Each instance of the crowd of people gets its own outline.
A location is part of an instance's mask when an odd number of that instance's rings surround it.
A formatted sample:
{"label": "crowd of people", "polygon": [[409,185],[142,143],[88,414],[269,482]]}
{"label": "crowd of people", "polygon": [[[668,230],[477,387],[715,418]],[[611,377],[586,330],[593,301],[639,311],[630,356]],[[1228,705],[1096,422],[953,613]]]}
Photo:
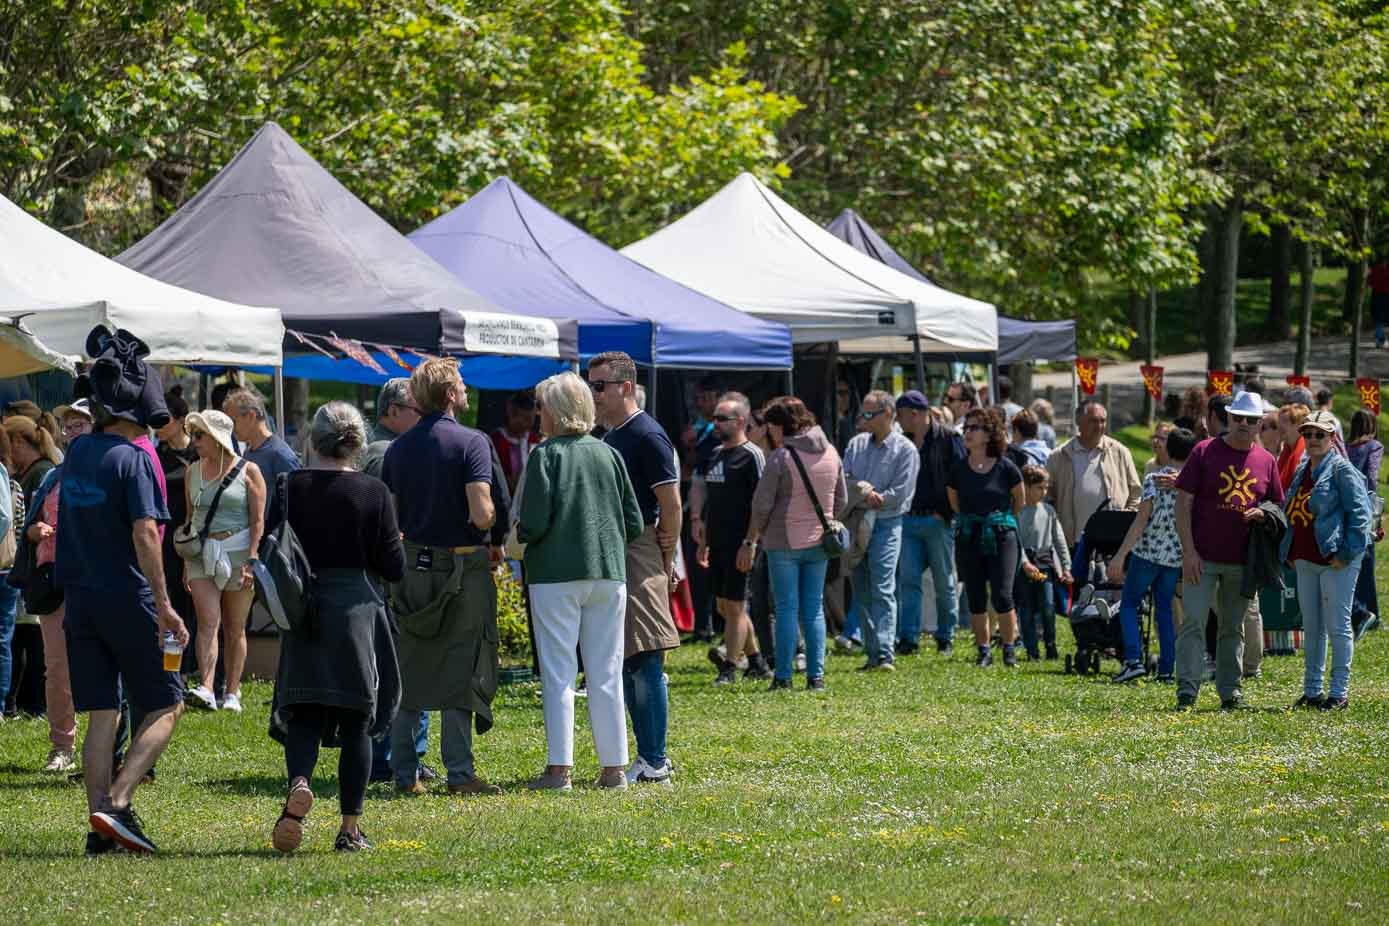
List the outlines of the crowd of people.
{"label": "crowd of people", "polygon": [[[1005,378],[991,407],[968,382],[951,383],[937,405],[920,391],[869,391],[855,409],[844,387],[831,436],[799,397],[779,396],[755,408],[745,395],[700,384],[696,426],[680,437],[690,485],[682,491],[682,454],[645,405],[634,360],[619,351],[594,356],[584,377],[564,372],[507,401],[504,425],[489,436],[463,424],[469,397],[454,360],[432,359],[382,387],[372,428],[353,405],[333,401],[317,409],[307,430],[307,467],[274,431],[259,391],[223,388],[210,409],[192,412],[177,387],[164,394],[137,338],[108,333],[73,402],[47,413],[27,401],[9,404],[0,433],[0,620],[0,685],[11,709],[47,716],[51,746],[44,772],[75,771],[78,712],[90,714],[80,761],[89,804],[88,854],[156,851],[131,803],[172,736],[183,709],[240,712],[247,623],[257,588],[272,580],[261,551],[299,549],[310,573],[311,604],[302,622],[283,631],[269,731],[285,748],[286,794],[271,840],[284,853],[302,845],[320,748],[338,748],[338,851],[370,848],[361,824],[369,781],[388,777],[402,794],[425,795],[438,777],[451,795],[497,795],[474,739],[491,728],[498,673],[496,568],[504,556],[521,564],[542,691],[547,759],[530,790],[572,790],[576,699],[584,695],[599,765],[595,788],[616,789],[673,782],[665,654],[680,644],[671,598],[683,578],[699,575],[724,635],[710,653],[719,687],[755,680],[786,691],[800,671],[810,692],[826,689],[826,648],[861,652],[863,672],[891,672],[930,635],[944,658],[967,627],[979,668],[1058,658],[1057,617],[1098,583],[1116,588],[1122,683],[1147,675],[1139,613],[1151,601],[1158,642],[1156,680],[1175,683],[1178,707],[1190,707],[1211,675],[1223,708],[1237,708],[1264,651],[1258,592],[1291,576],[1304,620],[1305,676],[1298,707],[1346,708],[1355,637],[1378,619],[1372,572],[1381,456],[1375,415],[1356,412],[1347,438],[1319,398],[1293,388],[1276,408],[1253,378],[1234,397],[1188,394],[1153,434],[1154,455],[1141,478],[1127,447],[1108,435],[1107,408],[1089,400],[1076,411],[1075,438],[1059,446],[1050,404],[1015,405]],[[1118,552],[1088,549],[1087,525],[1100,512],[1133,512]],[[430,712],[437,712],[442,776],[426,763]]]}

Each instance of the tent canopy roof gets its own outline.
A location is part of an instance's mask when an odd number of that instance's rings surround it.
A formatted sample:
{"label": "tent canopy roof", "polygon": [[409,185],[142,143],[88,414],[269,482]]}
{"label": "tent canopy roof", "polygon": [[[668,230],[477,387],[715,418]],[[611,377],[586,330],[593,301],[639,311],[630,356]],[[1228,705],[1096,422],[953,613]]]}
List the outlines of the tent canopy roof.
{"label": "tent canopy roof", "polygon": [[625,350],[638,361],[665,367],[749,369],[787,369],[792,364],[790,331],[783,325],[753,318],[655,272],[626,257],[547,208],[509,178],[499,178],[458,207],[409,235],[415,244],[473,288],[508,309],[529,314],[572,317],[580,322],[581,353],[587,356],[606,350]]}
{"label": "tent canopy roof", "polygon": [[623,253],[660,272],[748,313],[790,325],[796,343],[819,342],[880,335],[920,335],[923,351],[966,350],[993,352],[998,340],[993,306],[948,292],[924,281],[904,275],[849,246],[800,213],[747,172],[742,174],[685,216],[656,233],[623,249]]}
{"label": "tent canopy roof", "polygon": [[151,346],[150,362],[184,364],[281,365],[284,330],[278,309],[234,304],[151,279],[90,250],[23,211],[7,199],[0,199],[0,315],[9,319],[0,342],[0,376],[22,375],[56,366],[71,369],[72,362],[84,356],[87,333],[97,324],[130,330]]}
{"label": "tent canopy roof", "polygon": [[155,278],[224,298],[278,305],[289,328],[441,353],[466,353],[462,312],[509,314],[472,290],[414,246],[317,163],[278,125],[269,121],[190,201],[117,260]]}

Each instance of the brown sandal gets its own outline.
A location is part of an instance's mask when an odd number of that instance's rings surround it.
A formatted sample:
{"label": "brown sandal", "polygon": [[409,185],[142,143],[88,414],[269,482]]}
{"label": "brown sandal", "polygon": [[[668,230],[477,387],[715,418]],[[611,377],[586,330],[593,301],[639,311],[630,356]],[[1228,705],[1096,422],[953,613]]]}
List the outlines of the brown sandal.
{"label": "brown sandal", "polygon": [[304,821],[313,804],[314,797],[306,778],[298,777],[292,782],[289,795],[275,824],[272,834],[272,844],[275,849],[283,853],[293,852],[302,844]]}

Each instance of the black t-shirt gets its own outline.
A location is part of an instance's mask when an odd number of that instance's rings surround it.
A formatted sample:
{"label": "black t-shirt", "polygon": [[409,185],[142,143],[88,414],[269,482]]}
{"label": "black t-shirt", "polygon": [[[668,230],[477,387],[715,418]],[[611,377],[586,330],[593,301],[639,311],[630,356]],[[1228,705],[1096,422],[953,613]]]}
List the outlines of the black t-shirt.
{"label": "black t-shirt", "polygon": [[[198,460],[197,451],[190,445],[182,450],[178,450],[167,444],[161,442],[155,450],[165,475],[171,524],[175,526],[182,525],[187,519],[188,512],[185,486],[188,465]],[[165,532],[164,545],[168,550],[172,550],[173,529]],[[273,483],[269,483],[270,488],[273,489]]]}
{"label": "black t-shirt", "polygon": [[745,537],[750,516],[751,501],[765,465],[764,457],[760,447],[750,441],[731,448],[719,447],[701,473],[705,486],[705,502],[702,517],[705,523],[706,545],[715,551],[736,549]]}
{"label": "black t-shirt", "polygon": [[958,495],[961,514],[987,515],[997,511],[1012,509],[1012,488],[1022,482],[1022,472],[1009,460],[1000,458],[987,473],[977,473],[971,468],[967,459],[957,460],[951,468],[949,485]]}
{"label": "black t-shirt", "polygon": [[665,431],[653,417],[643,411],[639,411],[624,423],[606,433],[603,440],[619,452],[626,466],[646,525],[655,524],[659,517],[659,506],[653,489],[659,486],[680,483],[674,447]]}

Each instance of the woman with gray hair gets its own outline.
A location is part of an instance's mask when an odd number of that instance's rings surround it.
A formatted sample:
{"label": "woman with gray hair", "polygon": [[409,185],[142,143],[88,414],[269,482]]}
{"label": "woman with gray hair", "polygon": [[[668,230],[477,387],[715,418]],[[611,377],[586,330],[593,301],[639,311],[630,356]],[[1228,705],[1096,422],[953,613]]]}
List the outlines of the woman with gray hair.
{"label": "woman with gray hair", "polygon": [[596,417],[590,386],[572,372],[546,378],[535,390],[544,441],[531,452],[524,474],[517,538],[526,545],[524,557],[543,684],[543,707],[548,749],[547,770],[529,785],[534,790],[570,790],[573,761],[574,696],[577,671],[576,646],[581,650],[587,684],[589,717],[602,770],[597,783],[600,788],[626,788],[624,770],[628,760],[622,676],[626,598],[626,546],[642,534],[645,525],[625,464],[614,449],[589,435]]}
{"label": "woman with gray hair", "polygon": [[275,515],[286,516],[315,574],[313,611],[309,626],[283,633],[270,734],[284,745],[290,791],[272,833],[272,845],[281,852],[294,851],[302,841],[305,818],[315,799],[310,785],[320,746],[339,747],[339,803],[342,818],[334,849],[348,853],[371,847],[359,825],[371,766],[371,738],[386,735],[399,705],[399,668],[386,614],[383,582],[398,582],[404,575],[405,557],[390,492],[380,480],[354,470],[368,439],[361,413],[345,402],[331,402],[317,410],[310,429],[312,467],[280,476],[274,496]]}

